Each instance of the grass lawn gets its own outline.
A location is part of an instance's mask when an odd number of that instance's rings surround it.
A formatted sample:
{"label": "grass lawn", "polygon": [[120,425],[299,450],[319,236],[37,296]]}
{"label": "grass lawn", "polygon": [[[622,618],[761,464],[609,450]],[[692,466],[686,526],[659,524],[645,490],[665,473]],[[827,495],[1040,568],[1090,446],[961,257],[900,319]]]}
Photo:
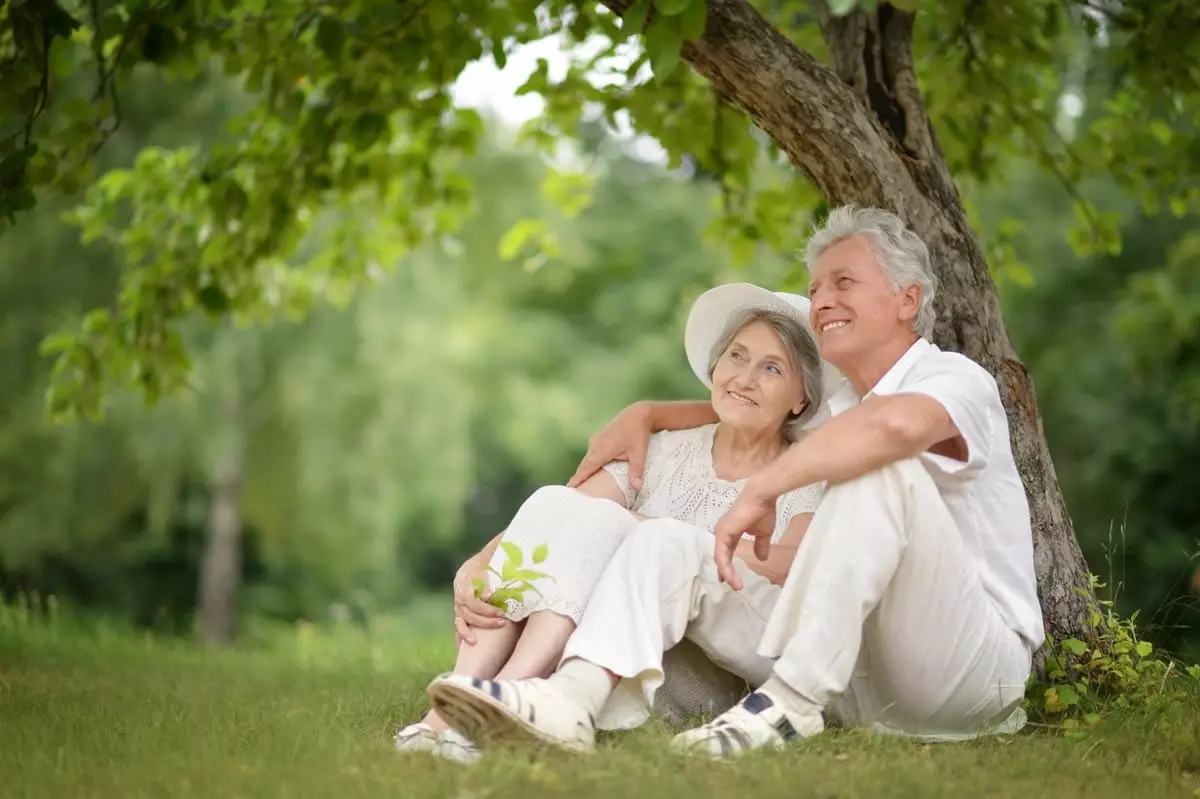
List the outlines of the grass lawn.
{"label": "grass lawn", "polygon": [[118,630],[28,621],[0,605],[0,797],[341,797],[421,796],[469,799],[587,796],[608,797],[848,797],[918,796],[991,797],[1200,797],[1200,691],[1192,690],[1189,700],[1131,714],[1110,716],[1082,738],[1068,739],[1046,730],[970,744],[926,746],[855,731],[831,732],[782,752],[757,753],[735,762],[707,762],[671,754],[665,746],[671,731],[656,727],[604,738],[598,752],[588,755],[507,751],[491,753],[475,767],[463,767],[424,755],[400,755],[391,750],[390,734],[424,710],[424,685],[451,658],[450,636],[432,631],[447,615],[434,607],[374,627],[370,637],[358,629],[272,633],[250,649],[210,653],[181,642]]}

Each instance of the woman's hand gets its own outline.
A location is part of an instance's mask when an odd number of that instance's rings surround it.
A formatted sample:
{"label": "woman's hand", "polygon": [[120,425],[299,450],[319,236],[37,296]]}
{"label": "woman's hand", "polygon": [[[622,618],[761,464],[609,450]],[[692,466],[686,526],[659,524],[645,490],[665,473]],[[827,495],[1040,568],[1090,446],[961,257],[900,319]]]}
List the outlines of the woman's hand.
{"label": "woman's hand", "polygon": [[636,491],[641,487],[649,441],[653,431],[651,416],[651,402],[637,402],[627,407],[590,439],[587,453],[575,473],[567,483],[567,487],[578,487],[607,463],[614,461],[627,461],[629,465],[629,486]]}
{"label": "woman's hand", "polygon": [[508,623],[500,609],[488,604],[481,598],[476,598],[474,580],[481,579],[487,582],[487,564],[477,555],[466,561],[457,572],[453,583],[455,618],[455,630],[456,648],[461,647],[463,643],[474,645],[476,640],[472,627],[488,628],[499,628]]}

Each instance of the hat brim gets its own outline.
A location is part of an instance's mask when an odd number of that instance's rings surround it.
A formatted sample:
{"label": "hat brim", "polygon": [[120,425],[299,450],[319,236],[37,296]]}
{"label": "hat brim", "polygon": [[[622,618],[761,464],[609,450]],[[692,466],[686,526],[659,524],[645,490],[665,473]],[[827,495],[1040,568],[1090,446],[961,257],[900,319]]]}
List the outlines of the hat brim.
{"label": "hat brim", "polygon": [[[775,311],[796,320],[812,336],[809,315],[809,299],[798,295],[789,295],[790,300],[757,285],[746,283],[733,283],[714,287],[698,297],[689,313],[685,327],[685,348],[688,361],[694,373],[706,387],[711,389],[712,385],[708,370],[713,350],[733,317],[746,310],[755,309]],[[822,359],[824,390],[820,401],[824,401],[842,378],[837,369]]]}

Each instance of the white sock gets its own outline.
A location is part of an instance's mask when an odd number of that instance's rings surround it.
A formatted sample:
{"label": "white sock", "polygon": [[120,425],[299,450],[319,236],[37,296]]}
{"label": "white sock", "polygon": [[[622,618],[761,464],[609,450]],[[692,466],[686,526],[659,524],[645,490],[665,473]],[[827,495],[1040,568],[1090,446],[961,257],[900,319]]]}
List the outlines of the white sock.
{"label": "white sock", "polygon": [[555,673],[547,681],[566,696],[581,705],[595,719],[601,708],[613,689],[613,681],[609,673],[604,668],[579,658],[571,658]]}
{"label": "white sock", "polygon": [[813,702],[776,676],[772,676],[757,690],[768,695],[788,714],[806,715],[821,714],[821,707]]}

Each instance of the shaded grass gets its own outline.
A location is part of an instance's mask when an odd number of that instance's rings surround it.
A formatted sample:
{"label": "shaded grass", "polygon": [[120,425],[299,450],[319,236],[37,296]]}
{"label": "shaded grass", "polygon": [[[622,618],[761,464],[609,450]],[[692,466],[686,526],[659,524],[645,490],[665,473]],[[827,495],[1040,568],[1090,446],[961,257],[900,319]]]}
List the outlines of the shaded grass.
{"label": "shaded grass", "polygon": [[591,796],[630,799],[643,796],[828,797],[944,796],[1191,797],[1200,795],[1200,694],[1135,713],[1111,716],[1084,738],[1067,739],[1045,731],[967,744],[923,745],[857,731],[832,732],[784,751],[754,754],[737,762],[708,762],[672,755],[665,746],[672,731],[661,725],[605,738],[598,752],[584,756],[510,750],[491,754],[470,769],[422,755],[399,755],[391,750],[390,734],[425,710],[423,687],[448,661],[451,643],[440,633],[417,612],[406,621],[372,628],[260,634],[259,648],[209,653],[185,643],[139,636],[128,631],[0,625],[0,797],[212,796],[295,797],[445,796],[457,798]]}

